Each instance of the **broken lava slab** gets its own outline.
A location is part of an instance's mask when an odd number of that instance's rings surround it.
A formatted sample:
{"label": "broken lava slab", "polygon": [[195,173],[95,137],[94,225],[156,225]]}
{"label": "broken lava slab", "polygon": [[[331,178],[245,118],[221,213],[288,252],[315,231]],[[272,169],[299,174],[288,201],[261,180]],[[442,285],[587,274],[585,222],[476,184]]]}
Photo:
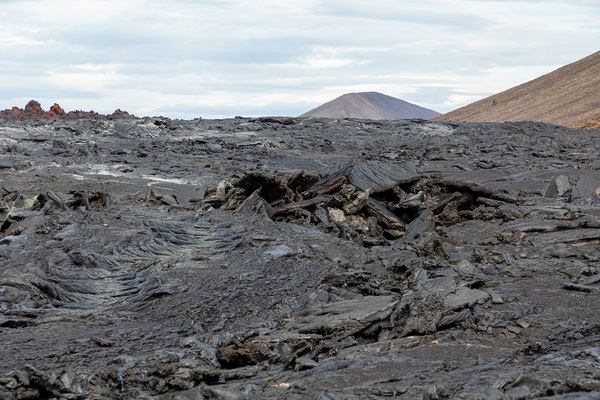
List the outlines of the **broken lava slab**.
{"label": "broken lava slab", "polygon": [[454,291],[445,296],[444,301],[444,306],[451,310],[457,310],[466,307],[470,307],[478,303],[483,303],[492,297],[487,293],[480,290],[467,288],[468,287],[459,287]]}
{"label": "broken lava slab", "polygon": [[390,316],[394,308],[398,304],[398,300],[391,296],[365,296],[355,299],[342,301],[325,304],[321,306],[309,309],[305,311],[304,315],[298,316],[292,325],[301,333],[320,332],[325,331],[329,332],[341,330],[348,331],[359,330],[375,322],[381,321]]}

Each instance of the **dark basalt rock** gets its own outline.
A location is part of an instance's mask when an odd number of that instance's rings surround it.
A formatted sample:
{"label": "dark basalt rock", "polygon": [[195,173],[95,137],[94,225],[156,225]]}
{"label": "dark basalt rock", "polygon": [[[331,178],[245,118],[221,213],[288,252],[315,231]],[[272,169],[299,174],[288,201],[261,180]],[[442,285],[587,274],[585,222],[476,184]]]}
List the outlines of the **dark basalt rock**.
{"label": "dark basalt rock", "polygon": [[0,398],[130,399],[227,398],[466,398],[594,398],[600,390],[600,324],[596,305],[600,303],[600,189],[598,132],[574,130],[536,123],[444,123],[421,121],[330,120],[322,118],[268,118],[182,121],[165,118],[136,118],[118,110],[107,117],[91,112],[63,112],[54,106],[52,119],[32,103],[25,108],[1,112],[0,126]]}

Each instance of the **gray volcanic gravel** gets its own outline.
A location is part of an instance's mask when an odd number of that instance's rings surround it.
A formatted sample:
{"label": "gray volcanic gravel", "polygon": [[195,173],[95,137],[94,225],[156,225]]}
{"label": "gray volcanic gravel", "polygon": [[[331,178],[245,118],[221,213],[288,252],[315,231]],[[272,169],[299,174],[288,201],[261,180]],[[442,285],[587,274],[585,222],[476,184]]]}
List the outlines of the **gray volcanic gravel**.
{"label": "gray volcanic gravel", "polygon": [[600,399],[600,133],[537,123],[450,123],[415,120],[383,121],[280,118],[174,121],[162,117],[124,120],[0,121],[0,399],[280,399],[372,399],[394,397],[410,399]]}

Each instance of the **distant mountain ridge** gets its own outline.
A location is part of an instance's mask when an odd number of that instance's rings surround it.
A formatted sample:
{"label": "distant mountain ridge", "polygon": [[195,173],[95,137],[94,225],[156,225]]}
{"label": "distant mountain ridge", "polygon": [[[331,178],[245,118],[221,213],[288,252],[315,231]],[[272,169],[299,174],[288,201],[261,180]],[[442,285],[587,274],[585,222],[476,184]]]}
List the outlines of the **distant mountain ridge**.
{"label": "distant mountain ridge", "polygon": [[415,118],[426,119],[430,119],[439,115],[437,112],[405,101],[391,96],[376,92],[363,92],[359,93],[349,93],[341,96],[299,116],[302,117],[348,118],[371,119],[378,120],[385,119],[411,119]]}
{"label": "distant mountain ridge", "polygon": [[533,121],[549,123],[574,128],[600,128],[600,51],[575,62],[567,65],[531,81],[478,101],[435,118],[437,120],[464,122],[494,122],[517,121]]}

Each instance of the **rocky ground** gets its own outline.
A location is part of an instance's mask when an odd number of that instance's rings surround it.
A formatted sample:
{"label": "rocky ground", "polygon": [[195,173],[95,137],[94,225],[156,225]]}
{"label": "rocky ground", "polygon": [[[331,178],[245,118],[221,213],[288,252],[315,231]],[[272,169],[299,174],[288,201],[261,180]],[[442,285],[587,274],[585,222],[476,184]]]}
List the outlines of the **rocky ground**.
{"label": "rocky ground", "polygon": [[128,119],[20,120],[0,119],[0,398],[198,399],[289,398],[344,399],[396,397],[410,399],[595,399],[600,397],[600,131],[575,130],[535,123],[498,124],[308,119],[248,119],[173,121],[162,118]]}

